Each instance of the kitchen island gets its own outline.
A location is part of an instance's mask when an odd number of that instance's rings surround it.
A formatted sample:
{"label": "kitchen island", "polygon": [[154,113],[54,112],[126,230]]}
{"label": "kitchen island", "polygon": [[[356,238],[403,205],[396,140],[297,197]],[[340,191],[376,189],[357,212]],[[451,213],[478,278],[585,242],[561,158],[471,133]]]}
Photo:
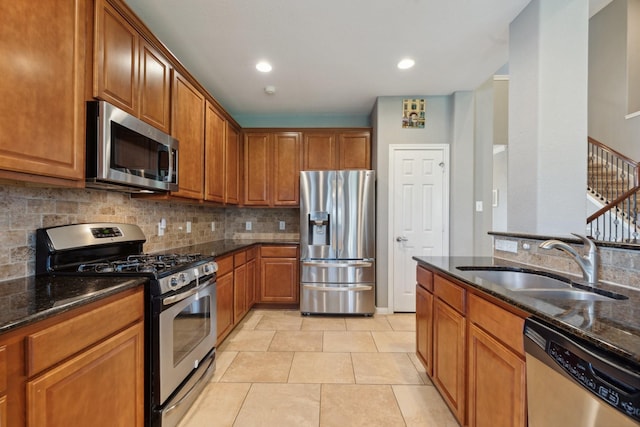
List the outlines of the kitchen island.
{"label": "kitchen island", "polygon": [[[526,365],[523,336],[524,319],[534,316],[611,356],[636,372],[640,367],[640,322],[636,311],[640,300],[640,292],[635,289],[598,282],[597,291],[620,299],[601,300],[601,296],[581,300],[535,296],[499,284],[499,275],[484,274],[487,270],[514,269],[534,270],[545,274],[533,280],[540,281],[559,273],[502,259],[489,257],[413,257],[417,262],[416,313],[417,354],[430,378],[461,425],[527,426],[526,387]],[[572,276],[571,280],[580,288],[586,285]],[[458,268],[473,267],[475,271]]]}

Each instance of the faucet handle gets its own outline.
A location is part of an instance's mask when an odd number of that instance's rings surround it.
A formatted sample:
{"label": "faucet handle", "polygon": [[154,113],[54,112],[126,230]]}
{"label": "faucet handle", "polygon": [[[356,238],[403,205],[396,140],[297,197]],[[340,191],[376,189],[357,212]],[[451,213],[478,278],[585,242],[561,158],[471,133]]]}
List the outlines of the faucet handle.
{"label": "faucet handle", "polygon": [[589,252],[593,252],[597,251],[597,247],[593,241],[587,237],[586,236],[575,233],[570,233],[573,235],[579,238],[585,245],[588,248]]}

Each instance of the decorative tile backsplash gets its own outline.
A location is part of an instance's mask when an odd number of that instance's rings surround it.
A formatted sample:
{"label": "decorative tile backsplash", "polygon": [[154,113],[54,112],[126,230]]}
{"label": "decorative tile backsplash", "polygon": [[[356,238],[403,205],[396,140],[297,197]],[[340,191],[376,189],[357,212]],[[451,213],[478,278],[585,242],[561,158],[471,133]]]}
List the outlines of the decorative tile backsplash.
{"label": "decorative tile backsplash", "polygon": [[[35,271],[35,230],[44,227],[89,222],[118,222],[138,224],[147,238],[144,248],[145,252],[155,252],[195,244],[224,239],[284,239],[299,240],[299,208],[277,209],[260,208],[251,209],[215,207],[131,198],[128,194],[98,190],[82,189],[38,188],[17,184],[1,184],[0,189],[0,206],[3,213],[0,217],[0,281],[32,275]],[[163,217],[166,221],[167,227],[163,236],[158,236],[158,223]],[[186,232],[186,221],[191,221],[191,233]],[[279,230],[279,221],[285,221],[285,230]],[[251,221],[251,231],[246,230],[246,221]],[[211,230],[211,222],[215,222],[215,231]]]}
{"label": "decorative tile backsplash", "polygon": [[[561,272],[576,275],[581,277],[582,273],[576,262],[564,252],[559,250],[548,250],[539,248],[539,244],[546,239],[542,239],[501,236],[494,236],[494,253],[494,257],[505,259],[528,265],[536,266]],[[599,279],[605,281],[640,289],[640,250],[621,249],[599,246],[600,273]],[[499,240],[517,242],[517,253],[496,249],[495,244]],[[585,250],[582,244],[574,244],[574,248],[579,254],[584,254]]]}

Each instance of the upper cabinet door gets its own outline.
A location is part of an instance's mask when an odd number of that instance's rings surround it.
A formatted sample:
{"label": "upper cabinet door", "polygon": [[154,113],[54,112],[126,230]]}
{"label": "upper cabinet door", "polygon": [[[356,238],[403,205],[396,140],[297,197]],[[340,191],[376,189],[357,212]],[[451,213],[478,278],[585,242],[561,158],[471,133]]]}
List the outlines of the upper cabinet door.
{"label": "upper cabinet door", "polygon": [[370,132],[348,132],[339,134],[338,141],[338,154],[339,160],[338,169],[371,169],[371,164],[370,153],[371,147]]}
{"label": "upper cabinet door", "polygon": [[141,119],[166,133],[170,133],[170,117],[171,113],[170,98],[171,67],[167,59],[149,44],[140,38],[140,47],[139,64],[140,68],[139,91],[139,115]]}
{"label": "upper cabinet door", "polygon": [[299,205],[299,191],[301,160],[301,151],[300,134],[295,132],[287,132],[273,134],[273,159],[272,204],[274,206],[295,206]]}
{"label": "upper cabinet door", "polygon": [[337,170],[336,134],[332,133],[325,133],[305,133],[303,145],[303,170]]}
{"label": "upper cabinet door", "polygon": [[252,133],[245,133],[244,144],[244,204],[250,206],[269,206],[270,202],[270,177],[271,165],[273,161],[272,150],[272,141],[270,133]]}
{"label": "upper cabinet door", "polygon": [[238,130],[227,122],[227,139],[225,153],[225,203],[236,205],[240,203],[241,197],[241,145]]}
{"label": "upper cabinet door", "polygon": [[2,55],[0,68],[0,175],[6,178],[55,183],[59,185],[81,186],[84,178],[85,114],[85,78],[86,2],[82,0],[54,0],[35,3],[26,0],[0,1],[0,14],[2,21],[0,28],[0,48]]}
{"label": "upper cabinet door", "polygon": [[225,201],[225,186],[226,164],[225,159],[226,137],[226,120],[219,113],[211,103],[207,101],[206,106],[205,129],[205,142],[206,146],[205,161],[205,200],[222,203]]}
{"label": "upper cabinet door", "polygon": [[138,116],[138,44],[139,38],[136,30],[105,0],[97,0],[95,15],[94,80],[94,96],[105,100],[134,115]]}
{"label": "upper cabinet door", "polygon": [[178,179],[179,191],[170,193],[176,196],[194,199],[204,199],[204,152],[205,106],[205,98],[200,92],[178,73],[174,69],[172,107],[172,134],[179,142],[178,156],[179,160],[179,172]]}

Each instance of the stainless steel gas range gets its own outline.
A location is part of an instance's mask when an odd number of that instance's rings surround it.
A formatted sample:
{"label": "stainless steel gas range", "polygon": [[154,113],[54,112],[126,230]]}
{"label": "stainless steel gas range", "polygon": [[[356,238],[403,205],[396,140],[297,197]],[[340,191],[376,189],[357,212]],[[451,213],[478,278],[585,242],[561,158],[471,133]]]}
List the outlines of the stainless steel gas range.
{"label": "stainless steel gas range", "polygon": [[145,400],[146,406],[145,417],[147,426],[176,426],[215,370],[216,316],[216,278],[217,264],[212,257],[195,253],[143,254],[143,245],[146,240],[142,231],[137,225],[114,223],[88,223],[38,229],[36,233],[36,275],[106,275],[116,277],[149,277],[149,284],[145,291],[145,341],[146,347]]}

